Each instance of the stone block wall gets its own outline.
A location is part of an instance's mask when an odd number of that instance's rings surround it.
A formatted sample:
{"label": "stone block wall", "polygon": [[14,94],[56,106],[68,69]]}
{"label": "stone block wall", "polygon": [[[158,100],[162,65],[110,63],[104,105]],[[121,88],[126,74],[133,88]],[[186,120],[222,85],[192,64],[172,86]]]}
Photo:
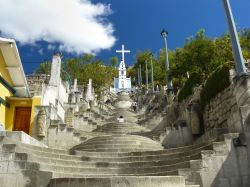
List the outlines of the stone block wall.
{"label": "stone block wall", "polygon": [[26,76],[29,87],[30,92],[32,96],[42,95],[43,86],[44,84],[48,84],[50,77],[51,76],[43,74],[39,74],[37,75],[28,75]]}
{"label": "stone block wall", "polygon": [[205,130],[206,131],[213,128],[228,128],[229,132],[241,132],[241,120],[238,106],[237,105],[236,98],[233,92],[234,90],[233,83],[232,85],[216,95],[216,97],[211,100],[205,107],[205,109],[203,113],[204,126]]}

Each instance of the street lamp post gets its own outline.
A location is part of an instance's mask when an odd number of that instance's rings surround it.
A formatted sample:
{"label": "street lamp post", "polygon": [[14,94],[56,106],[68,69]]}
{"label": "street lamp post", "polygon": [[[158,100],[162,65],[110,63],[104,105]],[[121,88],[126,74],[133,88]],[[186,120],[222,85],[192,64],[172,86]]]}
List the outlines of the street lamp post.
{"label": "street lamp post", "polygon": [[146,78],[146,95],[148,92],[148,72],[147,61],[145,61],[145,66],[146,72],[145,70]]}
{"label": "street lamp post", "polygon": [[138,89],[140,86],[140,72],[139,68],[137,69],[138,73],[137,71],[138,75]]}
{"label": "street lamp post", "polygon": [[228,24],[229,32],[230,35],[233,52],[234,58],[236,62],[236,66],[235,64],[237,74],[239,75],[244,74],[248,71],[247,70],[244,63],[244,60],[241,48],[238,37],[237,30],[235,24],[234,18],[232,12],[232,11],[229,0],[223,0],[224,7],[227,19]]}
{"label": "street lamp post", "polygon": [[169,91],[170,93],[172,89],[172,86],[169,74],[169,63],[168,52],[168,48],[167,41],[168,33],[167,31],[163,29],[161,32],[161,36],[162,36],[164,40],[165,49],[165,53],[166,57],[165,55],[166,59],[165,57],[166,63],[165,61],[166,75],[166,80],[167,88]]}
{"label": "street lamp post", "polygon": [[154,93],[154,82],[153,69],[153,55],[151,52],[150,56],[151,66],[151,76],[152,90],[153,95]]}
{"label": "street lamp post", "polygon": [[140,80],[139,78],[140,82],[140,86],[142,86],[142,80],[141,67],[141,63],[139,66],[139,74]]}

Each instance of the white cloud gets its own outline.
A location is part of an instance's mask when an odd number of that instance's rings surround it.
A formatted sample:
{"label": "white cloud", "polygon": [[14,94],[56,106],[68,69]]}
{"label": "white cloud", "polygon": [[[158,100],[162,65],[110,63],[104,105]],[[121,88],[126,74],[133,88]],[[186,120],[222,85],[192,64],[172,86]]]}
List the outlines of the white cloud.
{"label": "white cloud", "polygon": [[4,36],[13,38],[24,44],[31,44],[41,40],[59,44],[59,48],[67,52],[84,53],[98,52],[103,49],[108,49],[114,45],[116,39],[113,35],[113,25],[106,20],[106,18],[111,12],[110,6],[102,4],[93,4],[88,0],[22,0],[24,1],[16,0],[0,0],[0,5],[1,9],[0,14],[0,31]]}
{"label": "white cloud", "polygon": [[51,51],[56,49],[56,46],[51,44],[50,43],[47,47],[47,49]]}

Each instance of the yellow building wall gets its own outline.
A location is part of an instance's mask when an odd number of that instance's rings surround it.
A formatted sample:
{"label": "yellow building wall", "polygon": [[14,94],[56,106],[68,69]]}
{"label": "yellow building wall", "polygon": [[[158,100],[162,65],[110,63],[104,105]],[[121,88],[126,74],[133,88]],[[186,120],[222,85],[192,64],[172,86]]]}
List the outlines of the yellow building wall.
{"label": "yellow building wall", "polygon": [[[25,98],[20,98],[12,97],[13,95],[11,92],[0,83],[0,97],[7,101],[10,105],[10,109],[2,104],[0,104],[0,124],[1,124],[5,125],[5,129],[9,131],[12,131],[14,126],[15,114],[15,108],[18,107],[31,107],[31,115],[30,128],[30,133],[28,134],[31,134],[32,127],[34,123],[35,113],[35,106],[41,105],[41,97]],[[13,82],[12,81],[9,73],[7,69],[6,68],[6,63],[5,63],[1,49],[0,50],[0,74],[4,79],[6,81],[12,86],[13,86]]]}
{"label": "yellow building wall", "polygon": [[32,98],[9,98],[8,101],[10,103],[10,107],[11,108],[7,109],[6,116],[6,130],[12,131],[14,126],[15,121],[15,111],[16,107],[31,107],[31,112],[30,127],[29,134],[31,134],[31,133],[35,118],[35,107],[39,105],[41,105],[41,97],[34,97]]}
{"label": "yellow building wall", "polygon": [[[7,69],[6,70],[6,65],[3,57],[1,49],[0,50],[0,74],[10,85],[14,85],[13,84],[11,80],[11,78]],[[7,107],[6,107],[2,104],[0,104],[0,124],[6,125],[6,117],[5,119],[6,113]],[[0,97],[5,100],[6,100],[6,97],[12,96],[12,93],[0,83]]]}
{"label": "yellow building wall", "polygon": [[22,99],[18,99],[18,100],[15,98],[13,98],[13,101],[10,97],[8,100],[9,105],[10,103],[10,108],[7,109],[6,116],[6,130],[11,131],[13,130],[15,117],[15,111],[16,107],[31,107],[32,105],[32,100],[30,99],[25,99],[27,98]]}

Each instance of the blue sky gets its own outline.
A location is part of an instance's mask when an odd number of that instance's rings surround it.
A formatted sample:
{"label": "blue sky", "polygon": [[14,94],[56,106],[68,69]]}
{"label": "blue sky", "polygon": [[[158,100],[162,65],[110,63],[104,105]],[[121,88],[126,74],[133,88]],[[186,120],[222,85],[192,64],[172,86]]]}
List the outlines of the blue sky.
{"label": "blue sky", "polygon": [[[114,46],[108,50],[104,50],[97,54],[97,58],[101,58],[107,62],[109,58],[116,55],[115,50],[121,48],[121,44],[125,44],[125,48],[131,50],[131,54],[126,55],[126,62],[129,66],[134,63],[135,55],[138,50],[142,50],[151,49],[154,53],[158,53],[159,49],[163,47],[163,41],[160,35],[161,28],[164,28],[168,30],[169,34],[168,44],[170,49],[183,46],[185,38],[195,34],[199,29],[204,28],[206,31],[206,35],[213,37],[219,36],[226,32],[227,28],[222,1],[223,0],[139,0],[93,0],[92,3],[101,3],[110,4],[113,12],[110,16],[107,17],[108,21],[112,23],[115,29],[114,34],[117,40]],[[39,42],[37,46],[31,45],[19,45],[19,50],[25,71],[28,75],[35,69],[42,60],[51,59],[54,50],[47,50],[48,43],[44,42]],[[249,0],[231,0],[231,4],[236,22],[238,28],[250,28],[250,18],[249,14],[250,2]],[[64,53],[63,51],[64,58],[77,55]],[[43,49],[41,54],[37,51]]]}

